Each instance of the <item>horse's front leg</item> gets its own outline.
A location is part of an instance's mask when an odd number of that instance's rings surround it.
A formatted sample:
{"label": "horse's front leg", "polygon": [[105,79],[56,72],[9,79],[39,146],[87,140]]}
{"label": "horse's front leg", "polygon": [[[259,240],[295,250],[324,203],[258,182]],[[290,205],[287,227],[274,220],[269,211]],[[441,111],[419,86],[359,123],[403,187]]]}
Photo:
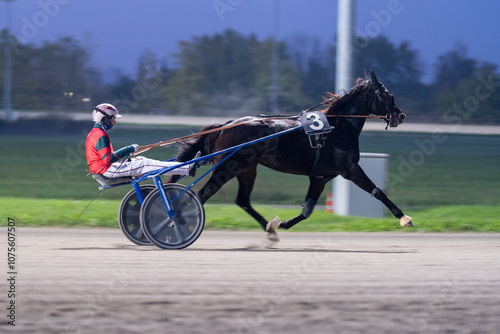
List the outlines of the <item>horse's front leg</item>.
{"label": "horse's front leg", "polygon": [[386,194],[373,183],[358,164],[354,164],[345,172],[341,173],[342,176],[347,179],[352,181],[354,183],[359,187],[369,193],[374,197],[382,202],[392,213],[396,218],[400,219],[400,226],[414,226],[412,222],[412,218],[404,214],[386,195]]}
{"label": "horse's front leg", "polygon": [[324,178],[310,177],[310,183],[301,214],[289,220],[281,222],[276,218],[268,223],[266,228],[267,232],[276,230],[277,228],[281,228],[288,229],[295,225],[301,221],[309,217],[312,213],[319,197],[324,189],[327,182],[331,180],[331,178]]}

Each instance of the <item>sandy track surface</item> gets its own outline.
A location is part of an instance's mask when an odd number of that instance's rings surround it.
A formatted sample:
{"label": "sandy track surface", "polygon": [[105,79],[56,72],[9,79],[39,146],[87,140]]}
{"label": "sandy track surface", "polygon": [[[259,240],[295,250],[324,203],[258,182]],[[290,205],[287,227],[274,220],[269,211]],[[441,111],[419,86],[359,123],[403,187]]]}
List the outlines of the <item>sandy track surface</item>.
{"label": "sandy track surface", "polygon": [[[265,241],[263,232],[235,232],[205,231],[193,245],[183,250],[162,250],[158,248],[132,245],[117,229],[53,229],[17,228],[16,327],[6,325],[7,279],[2,279],[0,298],[3,311],[0,332],[37,333],[356,333],[500,333],[500,234],[364,233],[280,233],[281,242],[271,246]],[[1,247],[6,255],[6,233],[2,233]]]}

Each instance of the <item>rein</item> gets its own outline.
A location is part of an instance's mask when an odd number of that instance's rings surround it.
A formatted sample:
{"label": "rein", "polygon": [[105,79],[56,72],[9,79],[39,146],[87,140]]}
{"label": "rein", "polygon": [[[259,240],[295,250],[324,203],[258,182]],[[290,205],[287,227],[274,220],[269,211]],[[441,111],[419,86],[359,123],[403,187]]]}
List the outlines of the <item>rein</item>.
{"label": "rein", "polygon": [[[162,146],[166,146],[170,145],[184,141],[188,139],[194,138],[205,135],[211,133],[239,126],[247,123],[256,121],[255,119],[251,119],[243,122],[227,125],[215,128],[200,132],[185,136],[177,138],[167,141],[162,141],[152,144],[140,146],[135,154],[136,155],[144,152],[150,149]],[[294,118],[299,116],[278,116],[265,119],[273,119]]]}
{"label": "rein", "polygon": [[326,117],[332,117],[351,118],[357,118],[378,119],[387,119],[387,116],[385,115],[326,115]]}
{"label": "rein", "polygon": [[[136,155],[143,153],[153,148],[164,146],[168,146],[174,144],[184,141],[188,139],[194,138],[205,135],[211,133],[235,127],[248,123],[257,121],[259,121],[255,119],[251,119],[246,121],[238,123],[223,126],[211,129],[204,131],[181,137],[166,141],[160,141],[156,143],[142,146],[140,146],[135,154]],[[346,118],[362,118],[371,119],[375,118],[382,119],[387,119],[387,116],[375,115],[325,115],[331,118],[335,117]],[[299,118],[299,115],[293,116],[274,116],[265,118],[265,120],[292,119]],[[307,109],[305,112],[309,111],[314,108],[320,105]]]}

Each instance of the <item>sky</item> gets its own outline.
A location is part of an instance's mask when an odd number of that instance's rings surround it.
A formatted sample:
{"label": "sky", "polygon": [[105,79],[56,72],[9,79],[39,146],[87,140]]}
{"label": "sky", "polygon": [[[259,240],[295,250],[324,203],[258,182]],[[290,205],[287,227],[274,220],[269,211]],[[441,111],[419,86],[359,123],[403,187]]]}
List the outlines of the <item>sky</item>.
{"label": "sky", "polygon": [[[255,34],[262,39],[273,36],[275,1],[279,2],[279,39],[285,40],[297,35],[310,36],[326,43],[333,43],[337,28],[337,1],[331,0],[15,0],[9,3],[0,0],[0,29],[7,27],[11,18],[11,31],[21,42],[38,44],[71,35],[91,51],[92,62],[104,73],[111,73],[113,68],[134,76],[140,54],[147,50],[154,52],[162,59],[171,60],[179,40],[191,40],[194,36],[212,35],[230,28],[244,34]],[[500,65],[500,0],[356,0],[355,30],[358,35],[370,38],[385,34],[395,45],[407,40],[413,49],[417,50],[424,64],[428,79],[439,56],[454,49],[459,42],[467,47],[468,57]]]}

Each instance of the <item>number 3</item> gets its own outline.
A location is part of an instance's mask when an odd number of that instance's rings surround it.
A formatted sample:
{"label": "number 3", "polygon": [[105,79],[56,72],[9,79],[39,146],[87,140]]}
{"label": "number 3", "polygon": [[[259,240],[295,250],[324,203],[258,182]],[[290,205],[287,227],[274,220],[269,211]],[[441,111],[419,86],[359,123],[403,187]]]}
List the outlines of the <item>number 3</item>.
{"label": "number 3", "polygon": [[312,120],[312,124],[310,126],[311,129],[316,131],[319,130],[323,129],[324,125],[324,122],[320,120],[319,116],[316,114],[314,113],[310,113],[306,115],[306,119],[308,120]]}

